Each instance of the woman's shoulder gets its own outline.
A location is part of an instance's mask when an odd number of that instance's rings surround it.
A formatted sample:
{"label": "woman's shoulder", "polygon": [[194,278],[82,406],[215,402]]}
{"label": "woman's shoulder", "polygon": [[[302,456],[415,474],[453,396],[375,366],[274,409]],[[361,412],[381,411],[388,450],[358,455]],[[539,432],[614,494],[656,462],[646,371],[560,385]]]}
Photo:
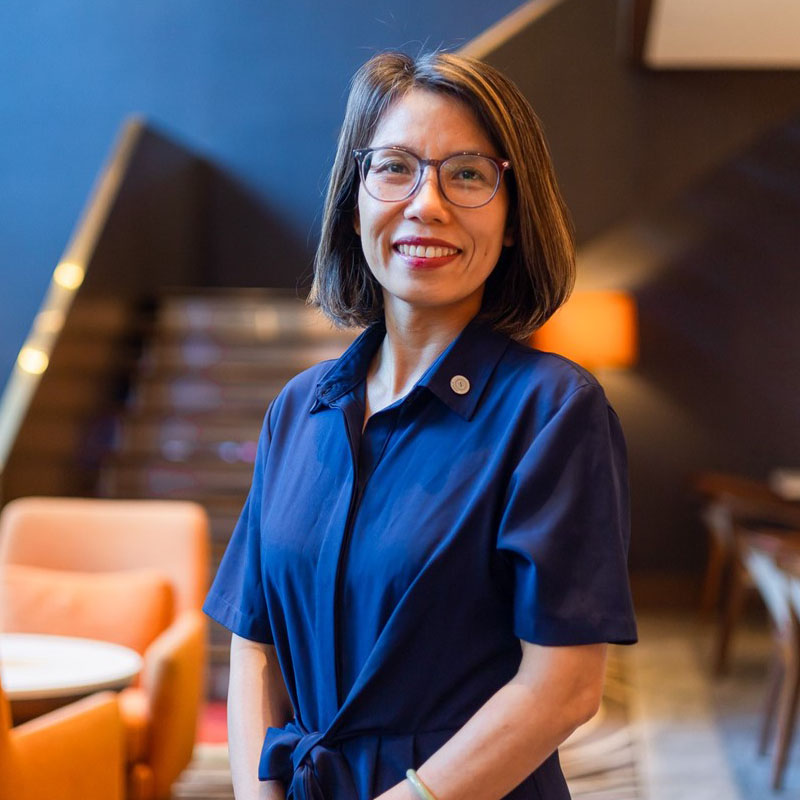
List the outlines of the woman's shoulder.
{"label": "woman's shoulder", "polygon": [[302,396],[304,397],[313,396],[317,385],[328,371],[339,361],[339,358],[331,358],[319,362],[297,373],[288,381],[284,387],[283,392],[296,396]]}
{"label": "woman's shoulder", "polygon": [[501,366],[501,378],[513,383],[519,392],[552,405],[559,406],[579,390],[605,397],[604,390],[594,375],[579,364],[559,354],[536,349],[516,340],[512,340],[504,355]]}
{"label": "woman's shoulder", "polygon": [[619,419],[601,384],[591,372],[577,363],[559,354],[539,350],[515,341],[506,351],[498,375],[502,388],[498,394],[513,398],[511,413],[515,414],[521,427],[521,434],[536,436],[553,422],[554,429],[571,436],[592,431],[609,431],[610,440],[619,444],[624,441]]}
{"label": "woman's shoulder", "polygon": [[313,402],[316,388],[321,379],[338,359],[332,358],[317,363],[299,372],[287,381],[273,401],[276,413],[299,407],[307,407]]}

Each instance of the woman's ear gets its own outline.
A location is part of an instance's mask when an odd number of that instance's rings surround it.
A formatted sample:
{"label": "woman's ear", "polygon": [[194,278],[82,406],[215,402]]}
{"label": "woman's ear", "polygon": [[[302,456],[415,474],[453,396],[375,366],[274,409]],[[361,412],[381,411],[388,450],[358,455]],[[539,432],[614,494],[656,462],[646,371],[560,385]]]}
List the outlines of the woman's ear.
{"label": "woman's ear", "polygon": [[354,213],[353,220],[353,227],[357,235],[360,236],[360,221],[358,209],[356,209]]}
{"label": "woman's ear", "polygon": [[503,242],[503,246],[510,247],[514,245],[515,241],[514,231],[512,226],[509,226],[506,230],[504,235]]}

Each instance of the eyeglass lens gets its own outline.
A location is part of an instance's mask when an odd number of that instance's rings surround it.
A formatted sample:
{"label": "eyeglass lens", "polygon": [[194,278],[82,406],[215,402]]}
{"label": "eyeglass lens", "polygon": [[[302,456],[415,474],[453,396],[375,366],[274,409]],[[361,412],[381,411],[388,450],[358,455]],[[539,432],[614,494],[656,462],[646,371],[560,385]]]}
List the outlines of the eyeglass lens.
{"label": "eyeglass lens", "polygon": [[[461,206],[474,207],[487,203],[496,191],[499,180],[499,169],[492,159],[478,155],[454,155],[443,161],[439,170],[440,189],[448,201]],[[423,166],[415,155],[399,150],[386,148],[374,150],[364,158],[362,175],[367,191],[378,200],[397,201],[407,198],[415,190]]]}

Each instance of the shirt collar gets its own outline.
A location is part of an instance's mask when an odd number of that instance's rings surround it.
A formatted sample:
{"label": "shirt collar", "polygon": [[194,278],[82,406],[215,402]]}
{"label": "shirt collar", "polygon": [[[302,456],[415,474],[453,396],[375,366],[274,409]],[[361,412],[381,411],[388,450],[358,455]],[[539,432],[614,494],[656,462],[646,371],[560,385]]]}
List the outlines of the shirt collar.
{"label": "shirt collar", "polygon": [[[494,330],[488,322],[473,318],[439,356],[418,381],[416,386],[425,386],[451,409],[466,419],[470,419],[494,369],[511,341],[508,337]],[[315,389],[315,401],[311,408],[312,413],[324,406],[330,406],[339,398],[365,379],[370,362],[385,334],[385,322],[381,319],[364,330],[320,378]]]}

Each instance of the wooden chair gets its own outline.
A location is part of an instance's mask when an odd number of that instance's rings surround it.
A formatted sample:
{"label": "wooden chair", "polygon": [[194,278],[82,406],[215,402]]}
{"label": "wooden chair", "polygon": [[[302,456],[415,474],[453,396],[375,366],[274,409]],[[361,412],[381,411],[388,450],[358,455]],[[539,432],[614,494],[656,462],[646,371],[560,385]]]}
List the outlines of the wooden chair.
{"label": "wooden chair", "polygon": [[769,527],[776,536],[781,528],[788,531],[800,529],[800,504],[784,500],[774,493],[765,483],[740,476],[711,472],[696,475],[693,484],[694,491],[702,497],[701,517],[708,534],[709,556],[701,599],[701,612],[708,617],[719,605],[720,612],[713,650],[712,669],[715,675],[722,675],[727,667],[732,638],[748,592],[753,586],[750,576],[736,555],[735,528],[739,525],[750,527]]}
{"label": "wooden chair", "polygon": [[793,629],[792,652],[789,660],[779,700],[778,721],[778,730],[775,755],[773,762],[773,785],[777,790],[782,784],[782,778],[794,736],[800,693],[800,546],[783,550],[778,557],[777,562],[788,583],[789,601],[793,619]]}
{"label": "wooden chair", "polygon": [[85,636],[126,644],[142,651],[144,666],[138,685],[123,690],[119,697],[126,732],[127,800],[159,800],[169,797],[171,785],[191,759],[203,688],[206,642],[206,620],[200,609],[206,591],[209,565],[208,517],[202,507],[191,502],[60,498],[22,498],[8,503],[0,516],[0,586],[12,584],[14,591],[0,610],[0,624],[7,630]]}
{"label": "wooden chair", "polygon": [[781,788],[788,750],[792,739],[800,682],[800,624],[791,603],[790,588],[791,578],[784,567],[788,559],[792,564],[796,559],[800,570],[800,531],[737,528],[735,534],[738,569],[746,572],[762,598],[771,618],[775,643],[758,746],[759,755],[767,754],[777,717],[777,740],[772,762],[771,781],[773,790]]}
{"label": "wooden chair", "polygon": [[8,701],[0,685],[0,800],[122,800],[124,784],[123,729],[116,698],[111,692],[99,693],[12,728]]}

